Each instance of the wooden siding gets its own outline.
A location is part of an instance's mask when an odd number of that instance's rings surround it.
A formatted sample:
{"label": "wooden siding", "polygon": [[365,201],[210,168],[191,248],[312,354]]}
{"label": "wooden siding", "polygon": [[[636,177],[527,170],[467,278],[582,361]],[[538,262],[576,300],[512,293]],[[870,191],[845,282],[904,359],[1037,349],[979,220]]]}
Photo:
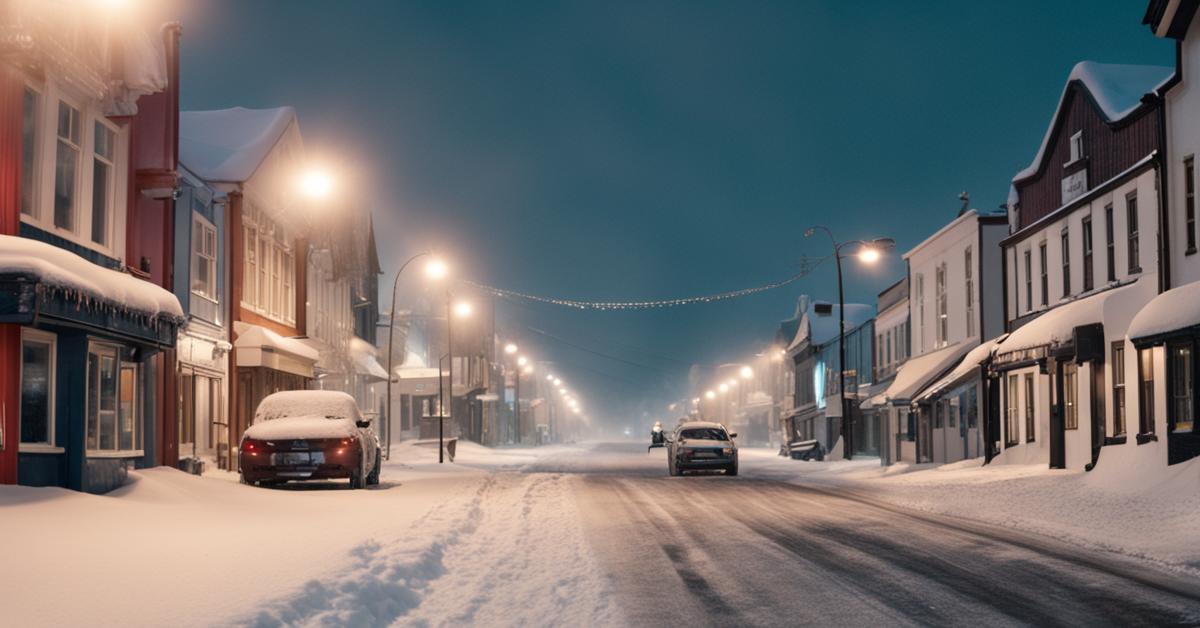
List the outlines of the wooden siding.
{"label": "wooden siding", "polygon": [[[0,67],[0,233],[13,236],[18,232],[20,197],[20,174],[23,112],[22,83],[10,68]],[[18,446],[20,439],[19,415],[20,391],[19,368],[21,356],[20,327],[14,324],[0,324],[0,428],[3,432],[3,442],[0,446],[0,484],[13,484],[17,482]]]}
{"label": "wooden siding", "polygon": [[1070,156],[1070,138],[1077,131],[1083,131],[1084,165],[1087,170],[1087,186],[1090,190],[1126,170],[1159,147],[1161,117],[1161,104],[1149,106],[1115,124],[1108,123],[1088,92],[1078,81],[1069,86],[1059,117],[1054,121],[1050,141],[1038,171],[1032,177],[1015,183],[1019,196],[1020,215],[1018,229],[1023,229],[1062,206],[1061,182],[1066,173],[1076,171],[1080,165],[1072,164],[1073,168],[1064,168]]}

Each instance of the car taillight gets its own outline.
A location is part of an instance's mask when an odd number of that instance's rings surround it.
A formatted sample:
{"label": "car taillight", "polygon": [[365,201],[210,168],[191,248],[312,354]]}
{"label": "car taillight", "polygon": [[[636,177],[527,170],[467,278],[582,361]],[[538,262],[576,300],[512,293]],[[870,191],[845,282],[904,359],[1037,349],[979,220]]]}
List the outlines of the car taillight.
{"label": "car taillight", "polygon": [[255,455],[263,450],[263,442],[248,439],[242,442],[242,451],[251,455]]}

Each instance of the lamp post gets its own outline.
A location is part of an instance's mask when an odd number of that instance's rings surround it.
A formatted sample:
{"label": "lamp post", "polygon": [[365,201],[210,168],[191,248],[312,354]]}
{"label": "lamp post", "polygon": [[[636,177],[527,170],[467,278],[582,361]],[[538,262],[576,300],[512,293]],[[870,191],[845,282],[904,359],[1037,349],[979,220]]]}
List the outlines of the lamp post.
{"label": "lamp post", "polygon": [[[391,422],[393,405],[392,388],[392,380],[395,376],[394,369],[394,329],[396,314],[396,301],[399,278],[407,266],[415,260],[424,256],[431,256],[431,252],[425,251],[414,255],[404,262],[398,270],[394,278],[391,305],[391,314],[389,318],[388,341],[388,368],[387,393],[386,459],[390,460],[391,431],[392,427]],[[426,267],[426,272],[432,279],[439,279],[445,276],[447,269],[444,263],[435,258],[430,260]]]}
{"label": "lamp post", "polygon": [[872,240],[855,240],[839,243],[827,227],[817,225],[805,230],[805,237],[811,237],[818,231],[826,233],[833,247],[837,274],[839,313],[839,371],[838,375],[839,387],[839,399],[842,421],[842,438],[844,446],[844,457],[848,459],[852,456],[853,448],[851,422],[846,402],[845,389],[845,336],[844,297],[842,263],[842,249],[848,246],[855,245],[859,246],[858,255],[861,262],[872,265],[881,258],[882,251],[894,248],[896,242],[891,238],[876,238]]}
{"label": "lamp post", "polygon": [[[447,404],[442,413],[439,413],[439,463],[444,463],[444,424],[447,419],[453,420],[453,362],[452,339],[452,321],[455,315],[462,318],[470,316],[473,308],[469,302],[464,302],[453,303],[449,289],[446,293],[447,351],[448,360],[447,373],[448,385],[446,391]],[[440,365],[439,367],[439,381],[440,379]]]}

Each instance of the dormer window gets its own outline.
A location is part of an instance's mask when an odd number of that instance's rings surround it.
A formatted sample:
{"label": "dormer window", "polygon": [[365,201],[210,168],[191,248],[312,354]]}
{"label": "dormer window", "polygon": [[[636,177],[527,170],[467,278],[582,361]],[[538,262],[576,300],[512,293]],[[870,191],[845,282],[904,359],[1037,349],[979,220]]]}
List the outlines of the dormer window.
{"label": "dormer window", "polygon": [[1070,154],[1069,163],[1076,162],[1084,156],[1083,145],[1082,131],[1078,131],[1070,137]]}

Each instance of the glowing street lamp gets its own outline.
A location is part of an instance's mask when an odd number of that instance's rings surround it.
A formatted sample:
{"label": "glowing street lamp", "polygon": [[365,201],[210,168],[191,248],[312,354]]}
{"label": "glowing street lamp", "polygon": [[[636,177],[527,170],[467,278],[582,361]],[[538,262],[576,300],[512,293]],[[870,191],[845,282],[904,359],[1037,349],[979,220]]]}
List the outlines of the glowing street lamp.
{"label": "glowing street lamp", "polygon": [[741,378],[748,380],[752,378],[754,374],[753,369],[749,366],[742,366],[739,372]]}
{"label": "glowing street lamp", "polygon": [[723,394],[727,392],[728,392],[729,388],[728,384],[726,383],[721,383],[718,388],[719,392]]}
{"label": "glowing street lamp", "polygon": [[509,355],[513,355],[519,350],[517,345],[511,342],[506,344],[504,348],[504,352]]}
{"label": "glowing street lamp", "polygon": [[519,356],[517,362],[518,366],[524,366],[528,363],[528,359],[524,356]]}
{"label": "glowing street lamp", "polygon": [[300,181],[300,188],[303,193],[310,198],[317,199],[326,199],[332,194],[334,183],[332,176],[326,171],[317,169],[313,169],[302,174]]}
{"label": "glowing street lamp", "polygon": [[708,400],[712,400],[716,398],[716,394],[713,390],[710,390],[706,391],[705,396]]}
{"label": "glowing street lamp", "polygon": [[448,274],[449,270],[447,265],[442,260],[437,258],[433,258],[426,264],[425,271],[427,276],[432,279],[437,280],[444,278]]}
{"label": "glowing street lamp", "polygon": [[453,305],[453,314],[459,318],[468,318],[473,312],[473,307],[471,303],[466,301],[461,301]]}

